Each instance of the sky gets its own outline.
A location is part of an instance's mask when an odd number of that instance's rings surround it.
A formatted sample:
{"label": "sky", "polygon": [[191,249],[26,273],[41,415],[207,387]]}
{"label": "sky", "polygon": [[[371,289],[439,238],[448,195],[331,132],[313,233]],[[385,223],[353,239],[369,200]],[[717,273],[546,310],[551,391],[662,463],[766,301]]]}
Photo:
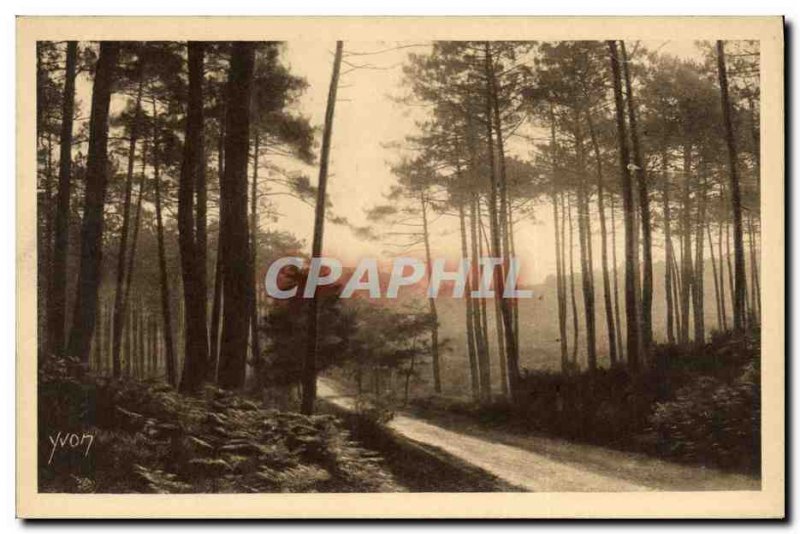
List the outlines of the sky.
{"label": "sky", "polygon": [[[420,109],[397,102],[397,97],[408,94],[402,83],[402,65],[411,53],[423,53],[427,48],[426,44],[347,41],[344,46],[345,61],[335,113],[328,189],[335,214],[346,216],[353,225],[366,225],[365,210],[386,201],[384,197],[394,180],[389,167],[402,156],[402,142],[406,136],[417,132],[414,120],[422,117]],[[311,118],[313,124],[322,125],[332,67],[334,43],[293,42],[285,44],[283,58],[293,73],[307,79],[309,87],[298,103],[298,109]],[[535,221],[521,220],[515,230],[517,253],[521,262],[521,282],[527,284],[539,283],[556,270],[551,207],[543,204],[534,210]],[[390,250],[384,243],[361,240],[348,227],[328,224],[325,230],[323,254],[339,258],[346,265],[355,265],[361,257],[376,257],[383,261],[390,259]],[[275,203],[280,216],[277,222],[262,221],[262,226],[290,231],[310,243],[313,226],[313,209],[293,199],[283,198]],[[443,215],[431,225],[431,254],[436,257],[456,258],[461,255],[457,220]],[[701,54],[693,41],[642,42],[649,49],[687,59],[699,60]],[[618,228],[618,258],[622,257],[622,228]],[[314,184],[317,180],[317,168],[307,168]],[[600,250],[599,237],[595,236],[594,250]],[[371,68],[352,69],[363,64]],[[660,254],[655,250],[654,255],[657,262]]]}

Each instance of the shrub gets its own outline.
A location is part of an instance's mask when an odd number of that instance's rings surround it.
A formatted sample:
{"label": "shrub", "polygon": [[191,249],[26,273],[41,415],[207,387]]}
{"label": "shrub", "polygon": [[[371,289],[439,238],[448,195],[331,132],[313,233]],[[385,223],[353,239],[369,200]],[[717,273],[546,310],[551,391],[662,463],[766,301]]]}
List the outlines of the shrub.
{"label": "shrub", "polygon": [[760,464],[760,375],[756,360],[746,366],[740,376],[729,384],[713,377],[700,377],[678,390],[674,400],[656,404],[650,422],[652,430],[658,438],[658,445],[662,453],[680,459],[714,464],[720,467],[755,471]]}

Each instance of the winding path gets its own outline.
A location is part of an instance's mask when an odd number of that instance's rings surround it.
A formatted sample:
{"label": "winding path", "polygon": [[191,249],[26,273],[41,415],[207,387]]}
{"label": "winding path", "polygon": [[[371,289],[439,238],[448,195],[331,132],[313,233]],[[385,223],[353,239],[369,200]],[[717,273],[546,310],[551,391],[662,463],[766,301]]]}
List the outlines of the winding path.
{"label": "winding path", "polygon": [[[759,480],[743,475],[729,474],[699,467],[678,465],[636,454],[617,451],[550,438],[516,436],[505,432],[470,429],[468,433],[449,429],[405,415],[397,414],[386,426],[408,439],[436,447],[515,486],[537,492],[612,492],[678,490],[748,490],[759,489]],[[353,398],[339,394],[330,380],[320,379],[318,383],[318,396],[346,410],[354,410]]]}

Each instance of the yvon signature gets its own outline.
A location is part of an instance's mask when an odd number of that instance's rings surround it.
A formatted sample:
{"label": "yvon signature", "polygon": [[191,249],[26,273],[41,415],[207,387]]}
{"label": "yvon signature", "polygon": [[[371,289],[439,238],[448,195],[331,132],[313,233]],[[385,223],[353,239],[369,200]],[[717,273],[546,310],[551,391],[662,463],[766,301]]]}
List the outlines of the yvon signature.
{"label": "yvon signature", "polygon": [[49,466],[52,462],[56,451],[66,449],[68,450],[83,449],[84,453],[83,456],[87,457],[93,444],[94,438],[93,434],[86,433],[78,434],[69,432],[63,433],[60,430],[54,437],[52,434],[48,436],[50,442],[51,448],[48,464]]}

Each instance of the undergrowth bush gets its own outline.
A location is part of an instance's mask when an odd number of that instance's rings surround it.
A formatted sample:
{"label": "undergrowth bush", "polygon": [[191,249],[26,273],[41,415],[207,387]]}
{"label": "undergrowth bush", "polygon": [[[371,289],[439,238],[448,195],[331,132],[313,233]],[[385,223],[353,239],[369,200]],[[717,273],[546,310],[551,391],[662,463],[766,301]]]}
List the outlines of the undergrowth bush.
{"label": "undergrowth bush", "polygon": [[[262,409],[253,401],[210,386],[197,397],[184,396],[163,383],[137,381],[133,379],[115,380],[93,376],[76,360],[54,360],[43,365],[39,374],[40,401],[39,406],[39,487],[41,492],[87,492],[110,493],[141,492],[165,493],[304,492],[362,492],[397,491],[397,486],[376,455],[358,446],[330,415],[308,416]],[[59,432],[94,436],[91,450],[63,448],[56,450],[51,461],[52,448],[48,437]]]}
{"label": "undergrowth bush", "polygon": [[760,464],[760,374],[757,363],[753,361],[745,367],[740,376],[728,383],[712,377],[700,377],[678,390],[674,400],[656,404],[650,420],[652,430],[658,437],[659,450],[667,456],[714,464],[720,467],[756,471]]}
{"label": "undergrowth bush", "polygon": [[738,471],[755,472],[760,464],[760,336],[757,330],[744,335],[716,334],[705,345],[656,345],[651,358],[638,373],[631,373],[625,365],[595,371],[565,373],[522,370],[520,400],[516,405],[501,398],[481,403],[475,401],[435,396],[413,400],[412,408],[422,415],[450,415],[466,416],[483,424],[519,432],[536,432],[628,450],[642,451],[682,461],[705,464]]}

